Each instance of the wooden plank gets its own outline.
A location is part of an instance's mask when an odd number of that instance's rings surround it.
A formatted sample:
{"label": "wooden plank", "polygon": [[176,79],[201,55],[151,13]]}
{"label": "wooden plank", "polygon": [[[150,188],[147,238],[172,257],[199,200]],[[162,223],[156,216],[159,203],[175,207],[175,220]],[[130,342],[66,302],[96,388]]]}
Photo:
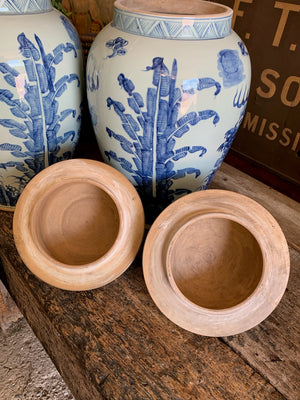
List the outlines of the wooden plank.
{"label": "wooden plank", "polygon": [[241,154],[231,148],[227,154],[225,160],[226,163],[231,165],[239,170],[244,172],[276,190],[295,200],[296,201],[300,202],[300,185],[296,185],[296,184],[284,179],[257,162],[248,158]]}
{"label": "wooden plank", "polygon": [[300,367],[299,363],[300,357],[299,345],[300,331],[299,323],[300,317],[300,223],[300,204],[223,162],[211,185],[211,188],[220,188],[234,191],[250,197],[258,202],[271,212],[280,225],[290,246],[291,270],[287,290],[276,310],[260,325],[243,334],[228,338],[223,338],[225,342],[236,351],[283,393],[287,399],[294,400],[300,398]]}
{"label": "wooden plank", "polygon": [[246,174],[227,164],[223,163],[214,178],[209,188],[214,188],[230,190],[247,196],[255,200],[267,209],[275,218],[281,227],[290,246],[291,246],[300,252],[300,203],[278,192],[266,185],[260,182]]}
{"label": "wooden plank", "polygon": [[290,400],[296,400],[300,398],[300,353],[299,349],[300,327],[299,323],[300,319],[300,306],[299,302],[300,294],[300,253],[290,247],[291,263],[291,273],[286,293],[276,309],[266,320],[256,327],[245,333],[223,339],[226,343],[245,359],[283,394]]}
{"label": "wooden plank", "polygon": [[252,368],[226,344],[219,339],[197,336],[178,327],[164,317],[155,306],[146,289],[142,274],[140,258],[120,278],[105,287],[87,292],[68,292],[51,287],[34,277],[21,261],[15,249],[11,230],[12,214],[0,212],[0,257],[3,263],[7,284],[18,305],[57,366],[77,400],[104,399],[122,400],[157,399],[176,400],[237,399],[274,400],[286,398]]}

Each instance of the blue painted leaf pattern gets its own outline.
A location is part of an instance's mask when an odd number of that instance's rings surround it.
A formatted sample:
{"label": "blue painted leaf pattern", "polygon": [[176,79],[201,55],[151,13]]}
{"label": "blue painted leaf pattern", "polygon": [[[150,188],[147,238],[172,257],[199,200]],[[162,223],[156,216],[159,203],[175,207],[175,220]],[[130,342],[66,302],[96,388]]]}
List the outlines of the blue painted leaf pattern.
{"label": "blue painted leaf pattern", "polygon": [[225,133],[224,138],[224,142],[219,146],[217,150],[220,154],[220,156],[216,161],[212,169],[208,175],[205,178],[200,188],[198,189],[204,189],[209,185],[213,178],[216,172],[220,166],[223,160],[230,148],[237,132],[243,117],[245,110],[246,105],[244,105],[244,107],[241,112],[238,120],[234,127],[230,129]]}
{"label": "blue painted leaf pattern", "polygon": [[244,107],[247,103],[249,95],[249,90],[246,86],[238,89],[237,90],[234,97],[233,102],[233,107],[235,107],[239,108]]}
{"label": "blue painted leaf pattern", "polygon": [[[61,123],[68,118],[80,120],[80,116],[75,109],[67,109],[59,111],[59,105],[58,100],[71,82],[77,81],[77,86],[81,85],[78,74],[65,75],[56,81],[56,66],[64,59],[64,53],[74,52],[74,57],[77,57],[77,51],[73,43],[60,44],[51,53],[47,54],[38,35],[34,34],[34,41],[30,40],[24,33],[20,33],[17,38],[20,53],[22,56],[26,74],[23,99],[15,98],[13,92],[8,89],[0,89],[0,102],[8,107],[13,118],[0,119],[0,125],[6,128],[12,136],[19,139],[19,146],[7,143],[0,143],[0,151],[9,151],[11,156],[17,160],[0,164],[0,203],[9,206],[14,206],[21,191],[32,177],[47,166],[63,159],[71,157],[71,151],[62,152],[62,145],[67,141],[73,142],[75,147],[75,138],[79,132],[71,131],[59,135]],[[0,63],[0,75],[11,88],[16,87],[16,79],[19,75],[18,71],[5,63]],[[4,184],[1,169],[6,170],[14,168],[23,173],[23,178],[11,175],[10,179],[15,179],[15,185]],[[70,36],[73,40],[71,27],[61,18]]]}
{"label": "blue painted leaf pattern", "polygon": [[107,135],[117,141],[122,149],[131,156],[131,162],[119,156],[113,151],[105,151],[107,158],[117,163],[132,176],[145,206],[146,214],[155,216],[173,200],[175,196],[184,194],[190,191],[184,188],[173,188],[174,181],[189,175],[193,175],[197,178],[202,174],[198,168],[190,168],[176,169],[176,163],[190,154],[195,154],[199,157],[204,157],[207,149],[199,145],[176,148],[176,139],[180,138],[189,133],[190,129],[204,120],[211,119],[215,126],[219,121],[219,114],[213,110],[206,110],[195,112],[189,112],[179,118],[179,109],[184,90],[198,91],[214,87],[216,88],[214,95],[216,96],[220,93],[221,85],[212,78],[197,79],[186,82],[184,89],[176,87],[178,68],[176,59],[173,60],[171,71],[166,66],[162,57],[155,57],[152,61],[152,65],[147,65],[144,72],[152,72],[152,86],[148,88],[145,100],[136,89],[134,83],[121,72],[117,77],[119,85],[128,94],[127,103],[132,113],[127,112],[124,104],[110,97],[107,98],[107,107],[114,110],[120,120],[123,130],[122,134],[114,132],[106,126]]}
{"label": "blue painted leaf pattern", "polygon": [[[69,36],[73,43],[74,43],[77,50],[81,48],[81,43],[78,35],[76,30],[73,25],[68,18],[63,15],[61,15],[60,18]],[[70,49],[73,47],[74,47],[73,44],[69,43],[67,43],[67,46],[71,46]]]}

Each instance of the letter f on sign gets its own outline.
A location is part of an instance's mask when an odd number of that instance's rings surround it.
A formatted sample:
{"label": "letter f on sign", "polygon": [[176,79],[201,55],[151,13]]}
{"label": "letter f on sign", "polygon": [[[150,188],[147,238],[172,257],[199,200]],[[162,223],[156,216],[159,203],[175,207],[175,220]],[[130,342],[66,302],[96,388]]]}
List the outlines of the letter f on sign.
{"label": "letter f on sign", "polygon": [[244,13],[244,11],[239,9],[240,3],[249,3],[249,4],[253,3],[253,0],[235,0],[234,2],[233,11],[232,28],[234,28],[236,19],[236,17],[243,17]]}

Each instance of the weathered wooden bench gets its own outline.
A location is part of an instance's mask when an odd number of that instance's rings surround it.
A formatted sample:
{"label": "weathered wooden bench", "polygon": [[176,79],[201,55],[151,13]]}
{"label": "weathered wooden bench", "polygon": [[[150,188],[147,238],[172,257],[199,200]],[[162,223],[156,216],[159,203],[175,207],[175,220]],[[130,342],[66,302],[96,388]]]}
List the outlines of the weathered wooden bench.
{"label": "weathered wooden bench", "polygon": [[96,400],[100,399],[121,400],[131,399],[202,400],[218,399],[255,400],[300,399],[299,347],[300,251],[300,204],[279,193],[232,167],[224,163],[214,178],[211,187],[235,191],[253,198],[270,211],[277,220],[285,233],[290,248],[291,272],[288,287],[278,307],[264,322],[245,333],[230,337],[216,338],[197,336],[178,327],[167,319],[156,307],[147,291],[143,278],[141,256],[137,257],[132,266],[119,278],[103,288],[84,292],[70,292],[51,287],[34,276],[21,261],[14,244],[12,232],[13,213],[0,211],[0,257],[2,264],[2,278],[19,307],[52,359],[77,400]]}

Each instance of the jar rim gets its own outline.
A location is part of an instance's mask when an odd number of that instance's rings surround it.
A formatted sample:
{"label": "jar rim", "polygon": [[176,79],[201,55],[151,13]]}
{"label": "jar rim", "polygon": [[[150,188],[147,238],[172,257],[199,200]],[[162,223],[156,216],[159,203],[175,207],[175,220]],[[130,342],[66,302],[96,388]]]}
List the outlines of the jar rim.
{"label": "jar rim", "polygon": [[[114,16],[112,26],[124,32],[140,36],[162,39],[183,40],[196,40],[219,39],[230,35],[231,31],[231,24],[233,12],[231,8],[216,3],[200,0],[186,0],[183,7],[182,2],[171,0],[150,0],[146,2],[139,0],[116,0],[114,7]],[[172,13],[167,11],[172,9]]]}
{"label": "jar rim", "polygon": [[39,0],[39,2],[34,1],[30,0],[26,2],[18,2],[18,4],[15,4],[17,3],[6,0],[1,4],[0,10],[0,14],[11,15],[37,14],[47,12],[53,10],[52,4],[50,0]]}
{"label": "jar rim", "polygon": [[231,8],[225,5],[213,2],[200,0],[187,0],[183,3],[178,1],[170,0],[149,0],[145,2],[142,0],[116,0],[114,4],[115,8],[125,11],[143,15],[151,15],[169,18],[194,19],[213,19],[217,18],[232,17],[233,11]]}

